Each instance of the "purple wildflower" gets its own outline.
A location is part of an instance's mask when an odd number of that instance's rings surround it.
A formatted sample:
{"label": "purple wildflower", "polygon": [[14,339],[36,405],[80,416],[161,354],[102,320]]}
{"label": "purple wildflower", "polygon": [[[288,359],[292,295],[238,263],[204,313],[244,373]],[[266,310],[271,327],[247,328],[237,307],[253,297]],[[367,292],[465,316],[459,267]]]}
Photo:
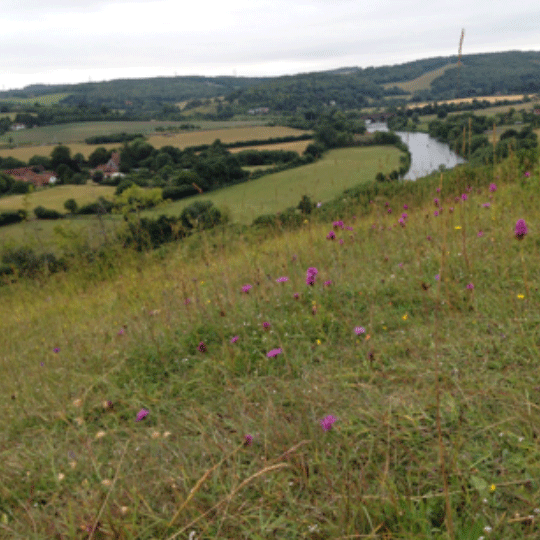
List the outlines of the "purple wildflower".
{"label": "purple wildflower", "polygon": [[207,352],[207,348],[204,342],[202,340],[197,347],[198,351],[202,353]]}
{"label": "purple wildflower", "polygon": [[437,208],[439,205],[439,200],[438,198],[434,198],[434,203]]}
{"label": "purple wildflower", "polygon": [[495,183],[491,183],[489,187],[489,191],[491,192],[495,192],[497,189],[497,185]]}
{"label": "purple wildflower", "polygon": [[483,231],[479,231],[477,234],[477,237],[483,237],[484,235]]}
{"label": "purple wildflower", "polygon": [[249,446],[251,445],[253,440],[253,436],[250,434],[246,434],[244,438],[244,446]]}
{"label": "purple wildflower", "polygon": [[300,295],[299,294],[297,291],[296,293],[293,294],[295,295],[293,295],[296,300],[298,300]]}
{"label": "purple wildflower", "polygon": [[338,220],[333,222],[333,227],[335,228],[339,228],[343,229],[344,228],[344,224],[342,220]]}
{"label": "purple wildflower", "polygon": [[286,282],[290,279],[288,277],[284,276],[281,277],[277,279],[276,278],[276,282],[281,283]]}
{"label": "purple wildflower", "polygon": [[339,239],[339,244],[342,245],[344,244],[344,240],[343,239]]}
{"label": "purple wildflower", "polygon": [[266,356],[269,358],[271,358],[275,357],[283,352],[282,349],[283,348],[276,348],[269,351]]}
{"label": "purple wildflower", "polygon": [[408,218],[408,214],[404,212],[403,212],[401,216],[403,219],[407,219]]}
{"label": "purple wildflower", "polygon": [[56,347],[53,349],[54,354],[55,353],[59,353],[60,352],[60,348]]}
{"label": "purple wildflower", "polygon": [[271,323],[266,321],[262,323],[264,324],[262,325],[264,329],[266,329],[270,328],[271,324]]}
{"label": "purple wildflower", "polygon": [[530,173],[531,172],[527,171],[524,173],[525,177],[529,178],[530,177]]}
{"label": "purple wildflower", "polygon": [[398,264],[399,268],[403,268],[403,263],[399,262],[401,263]]}
{"label": "purple wildflower", "polygon": [[234,336],[230,339],[230,343],[232,344],[236,343],[239,339],[239,336],[237,335],[235,336]]}
{"label": "purple wildflower", "polygon": [[428,242],[429,241],[433,240],[432,239],[432,238],[429,234],[427,237]]}
{"label": "purple wildflower", "polygon": [[148,409],[142,408],[137,414],[135,421],[138,422],[142,421],[149,413]]}
{"label": "purple wildflower", "polygon": [[404,204],[403,207],[403,209],[407,210],[408,209],[408,205],[406,204]]}
{"label": "purple wildflower", "polygon": [[440,187],[435,190],[437,191],[435,192],[440,193],[441,189]]}
{"label": "purple wildflower", "polygon": [[358,335],[364,334],[365,332],[365,328],[361,326],[358,326],[354,328],[354,332]]}
{"label": "purple wildflower", "polygon": [[246,284],[242,286],[242,292],[247,293],[252,289],[252,285],[248,284]]}
{"label": "purple wildflower", "polygon": [[334,231],[330,231],[326,236],[326,239],[333,240],[336,238]]}
{"label": "purple wildflower", "polygon": [[331,430],[333,425],[337,420],[333,415],[329,415],[320,420],[320,424],[324,432]]}
{"label": "purple wildflower", "polygon": [[527,234],[528,230],[525,220],[521,219],[519,219],[516,224],[515,229],[515,235],[518,240],[522,240],[525,235]]}
{"label": "purple wildflower", "polygon": [[435,280],[438,281],[440,280],[440,274],[436,274],[435,276]]}
{"label": "purple wildflower", "polygon": [[461,197],[462,200],[465,201],[469,198],[468,197],[467,194],[463,193]]}
{"label": "purple wildflower", "polygon": [[406,226],[404,218],[400,218],[399,217],[398,222],[402,227],[405,227]]}
{"label": "purple wildflower", "polygon": [[353,227],[349,226],[346,226],[345,229],[349,231],[353,231]]}
{"label": "purple wildflower", "polygon": [[392,209],[390,208],[388,208],[387,213],[390,214],[392,213]]}
{"label": "purple wildflower", "polygon": [[125,330],[126,329],[122,328],[118,331],[118,334],[119,336],[124,334]]}
{"label": "purple wildflower", "polygon": [[324,282],[324,286],[328,286],[332,285],[332,281],[330,280],[328,280]]}
{"label": "purple wildflower", "polygon": [[435,210],[434,212],[434,216],[437,217],[439,215],[439,211]]}
{"label": "purple wildflower", "polygon": [[482,207],[486,208],[490,208],[490,203],[488,202],[485,203],[484,204],[483,202]]}
{"label": "purple wildflower", "polygon": [[473,290],[474,288],[474,284],[472,283],[468,283],[466,288],[469,290]]}

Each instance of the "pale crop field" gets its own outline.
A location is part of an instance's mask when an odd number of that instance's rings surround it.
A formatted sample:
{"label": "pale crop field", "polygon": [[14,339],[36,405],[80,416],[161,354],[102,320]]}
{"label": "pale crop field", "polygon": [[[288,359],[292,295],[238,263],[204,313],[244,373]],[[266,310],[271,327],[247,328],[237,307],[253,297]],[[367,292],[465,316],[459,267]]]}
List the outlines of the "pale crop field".
{"label": "pale crop field", "polygon": [[447,69],[457,67],[457,64],[450,64],[428,72],[415,79],[408,81],[387,83],[383,85],[386,88],[391,88],[395,86],[402,89],[407,92],[412,93],[418,90],[424,90],[429,89],[433,80],[444,74]]}
{"label": "pale crop field", "polygon": [[[527,96],[526,94],[515,94],[503,96],[502,95],[496,96],[492,95],[484,96],[478,96],[466,98],[453,99],[447,100],[437,100],[437,105],[449,104],[468,103],[472,103],[474,100],[479,101],[487,101],[493,104],[495,104],[501,101],[520,101],[527,97],[532,97],[531,95]],[[407,108],[419,108],[427,106],[432,104],[434,102],[422,102],[418,103],[412,104],[407,105]]]}
{"label": "pale crop field", "polygon": [[269,144],[263,145],[235,148],[230,149],[230,153],[237,153],[246,150],[256,150],[260,151],[267,150],[273,150],[294,151],[301,155],[302,155],[308,146],[313,143],[313,140],[303,140],[299,141],[296,141],[284,143]]}
{"label": "pale crop field", "polygon": [[217,139],[225,144],[256,139],[265,139],[292,136],[298,136],[306,133],[306,131],[280,126],[250,126],[248,127],[240,127],[216,130],[196,131],[182,133],[160,134],[156,134],[149,137],[148,142],[156,148],[160,148],[164,146],[171,146],[183,148],[205,144],[211,144]]}

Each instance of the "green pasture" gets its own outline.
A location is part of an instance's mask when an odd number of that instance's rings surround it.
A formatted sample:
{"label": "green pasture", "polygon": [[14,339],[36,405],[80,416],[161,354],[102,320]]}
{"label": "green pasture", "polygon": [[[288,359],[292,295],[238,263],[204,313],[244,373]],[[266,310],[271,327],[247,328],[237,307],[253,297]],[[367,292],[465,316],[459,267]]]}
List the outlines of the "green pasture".
{"label": "green pasture", "polygon": [[26,98],[12,98],[0,97],[0,102],[11,103],[22,105],[33,105],[38,102],[40,105],[47,106],[58,104],[62,100],[69,96],[69,93],[55,93]]}
{"label": "green pasture", "polygon": [[400,151],[393,147],[383,146],[379,147],[347,148],[330,151],[320,160],[315,163],[273,174],[254,180],[206,194],[199,195],[178,201],[152,211],[148,211],[148,215],[160,214],[177,215],[187,206],[197,200],[211,200],[216,206],[227,208],[230,212],[232,221],[243,223],[250,223],[260,215],[282,211],[288,207],[297,205],[303,195],[307,195],[315,202],[329,200],[348,188],[361,183],[373,181],[379,171],[386,173],[399,167]]}

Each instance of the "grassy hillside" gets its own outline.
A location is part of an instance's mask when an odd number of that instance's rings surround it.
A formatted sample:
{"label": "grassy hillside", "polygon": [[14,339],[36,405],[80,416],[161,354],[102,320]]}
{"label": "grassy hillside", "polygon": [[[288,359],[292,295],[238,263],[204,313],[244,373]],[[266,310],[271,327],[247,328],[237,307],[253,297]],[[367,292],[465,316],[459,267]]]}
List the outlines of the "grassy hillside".
{"label": "grassy hillside", "polygon": [[[341,216],[344,224],[306,222],[301,230],[263,238],[215,230],[154,255],[109,253],[117,271],[104,258],[99,268],[82,266],[68,275],[43,282],[22,282],[0,289],[2,376],[0,382],[1,430],[0,532],[7,538],[283,538],[476,539],[480,538],[535,539],[540,535],[540,396],[538,320],[540,189],[538,171],[528,177],[508,162],[492,172],[456,171],[438,179],[406,184],[400,194],[375,197],[368,217],[354,219],[355,209]],[[514,236],[517,219],[526,219],[529,231],[520,241]],[[311,285],[305,281],[310,268],[319,270]],[[494,174],[498,186],[487,189]],[[404,227],[397,220],[406,211]]]}
{"label": "grassy hillside", "polygon": [[420,90],[429,90],[433,81],[438,77],[444,74],[446,70],[457,66],[457,63],[449,63],[449,64],[427,72],[416,78],[411,80],[400,82],[390,83],[384,84],[385,88],[391,88],[395,86],[410,94],[412,94]]}

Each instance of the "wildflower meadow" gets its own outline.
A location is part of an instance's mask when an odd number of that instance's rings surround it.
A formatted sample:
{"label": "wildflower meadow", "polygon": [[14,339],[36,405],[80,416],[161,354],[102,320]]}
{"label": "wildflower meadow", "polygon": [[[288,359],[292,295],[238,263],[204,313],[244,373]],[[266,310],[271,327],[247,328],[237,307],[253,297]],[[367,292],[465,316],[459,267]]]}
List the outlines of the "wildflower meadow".
{"label": "wildflower meadow", "polygon": [[474,175],[462,168],[377,194],[363,206],[351,200],[342,201],[342,214],[317,221],[308,215],[298,229],[273,229],[258,236],[250,232],[206,231],[152,253],[127,253],[108,274],[94,275],[80,267],[39,280],[22,280],[1,287],[0,472],[0,537],[18,539],[268,539],[531,539],[540,538],[540,257],[540,178],[533,168],[527,177],[514,163],[504,163]]}

